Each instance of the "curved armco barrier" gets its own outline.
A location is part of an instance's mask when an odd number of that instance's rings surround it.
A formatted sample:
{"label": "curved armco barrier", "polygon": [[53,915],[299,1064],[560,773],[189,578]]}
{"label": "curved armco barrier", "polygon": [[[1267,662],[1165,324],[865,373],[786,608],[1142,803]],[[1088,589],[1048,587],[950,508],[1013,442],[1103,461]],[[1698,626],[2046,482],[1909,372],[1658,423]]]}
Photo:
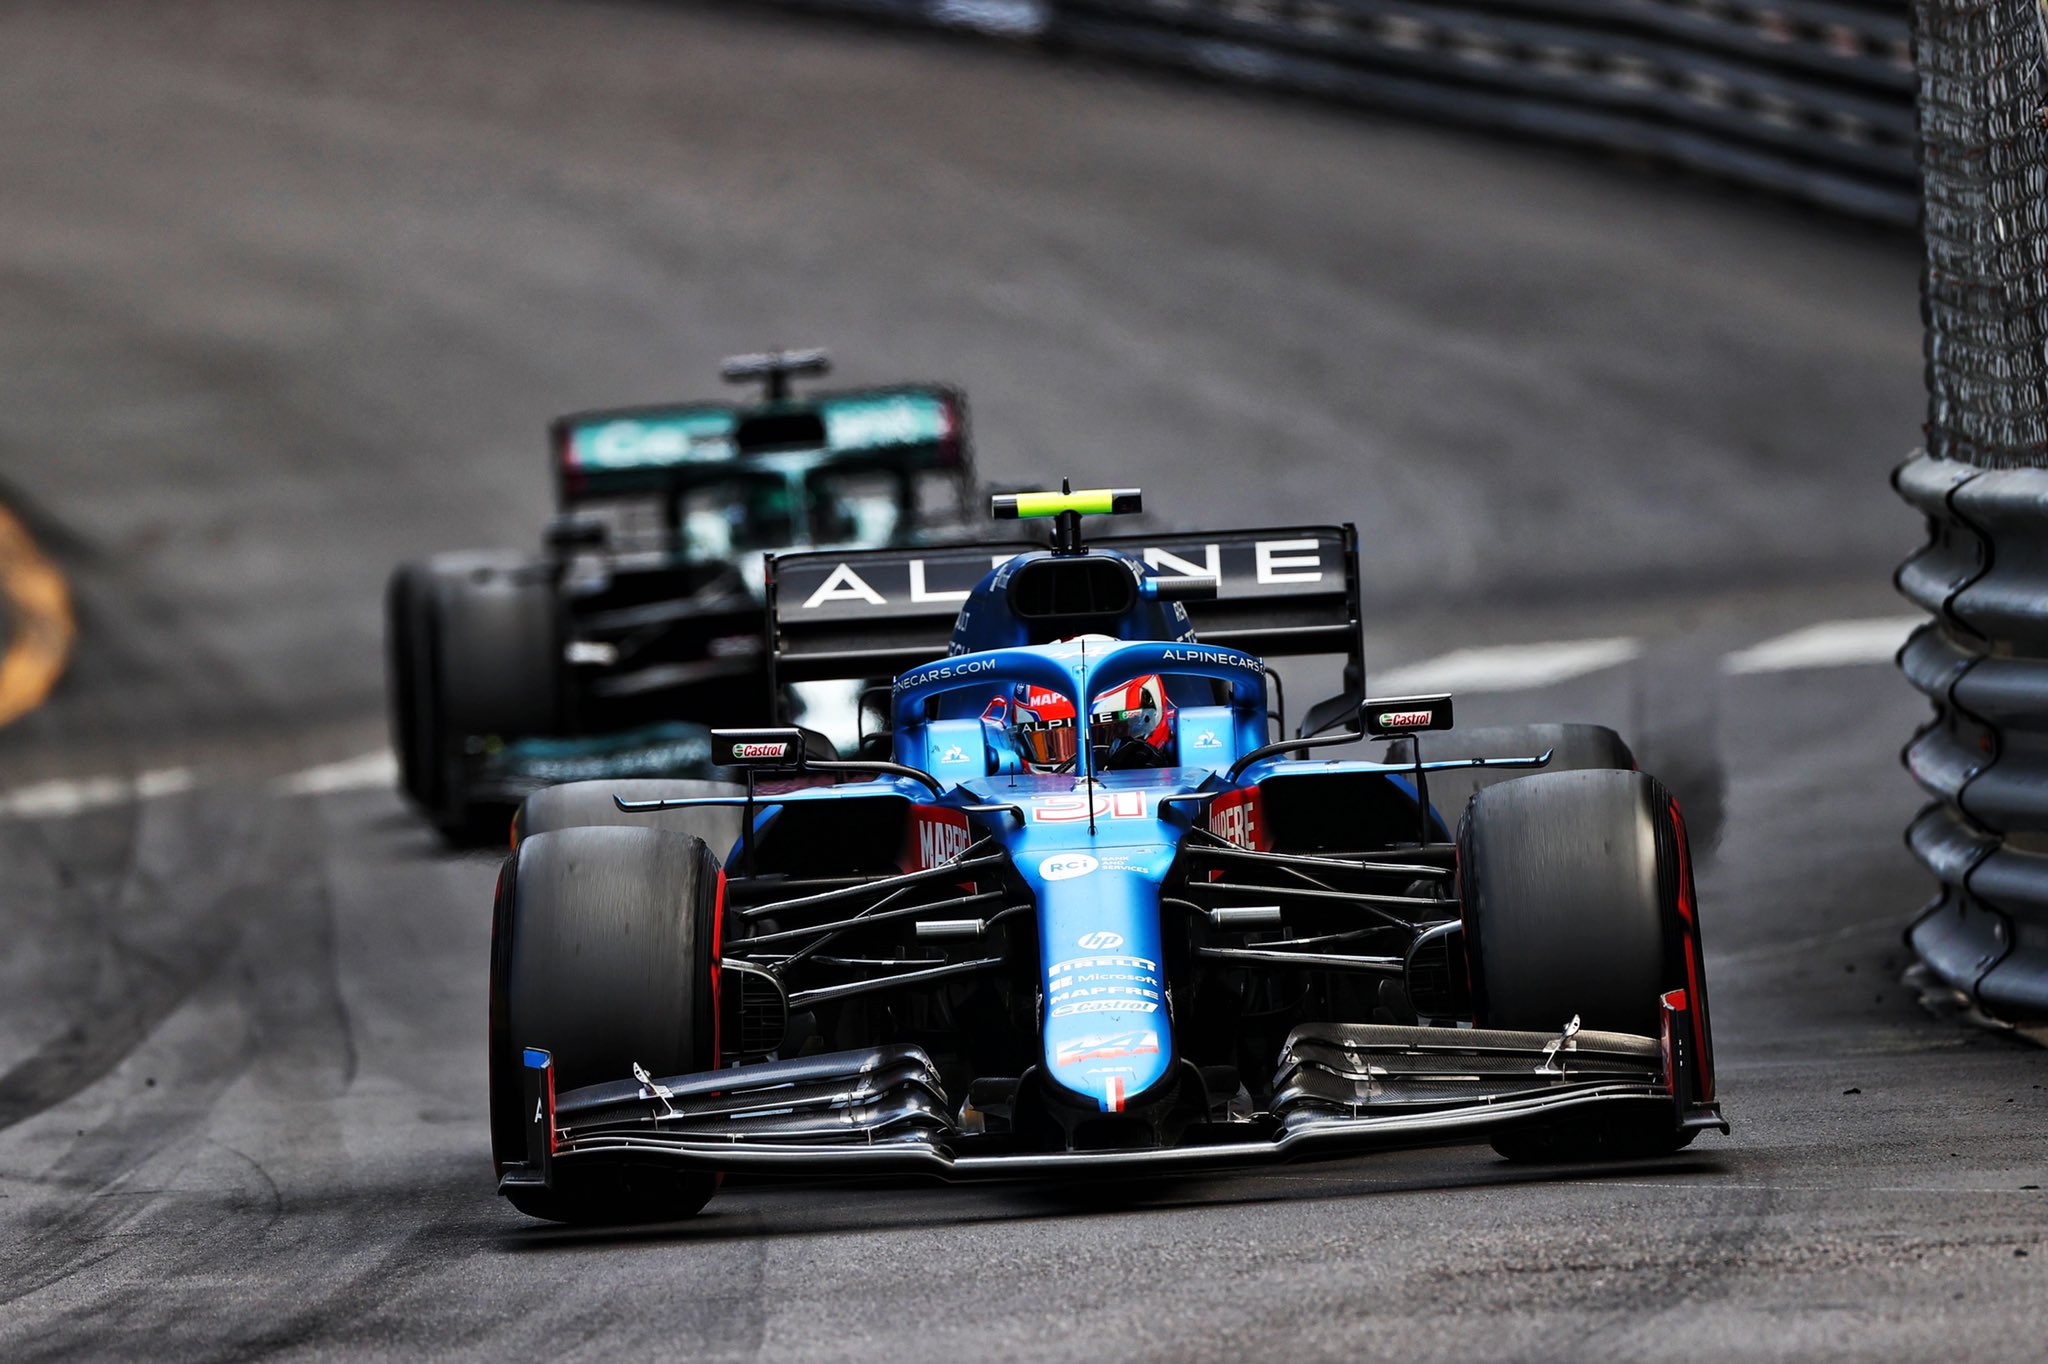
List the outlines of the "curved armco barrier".
{"label": "curved armco barrier", "polygon": [[1905,675],[1935,702],[1935,718],[1906,748],[1905,761],[1914,778],[1935,797],[1908,830],[1908,845],[1942,883],[1939,898],[1908,932],[1912,945],[1939,977],[2001,1017],[2048,1016],[2048,470],[1991,470],[1921,455],[1900,469],[1895,481],[1902,495],[1929,516],[1931,542],[1899,570],[1899,589],[1938,618],[1915,633],[1899,656]]}
{"label": "curved armco barrier", "polygon": [[1910,226],[1917,219],[1911,45],[1905,5],[1883,0],[784,0],[795,7],[850,12],[1182,68],[1217,78],[1349,101],[1446,121],[1645,156],[1887,223]]}
{"label": "curved armco barrier", "polygon": [[1910,927],[1908,939],[1933,973],[1998,1017],[2048,1018],[2048,64],[2048,13],[2032,0],[1919,0],[1918,15],[1927,253],[1924,289],[1930,398],[1928,449],[1898,470],[1894,486],[1928,518],[1929,540],[1897,573],[1899,590],[1935,615],[1900,651],[1903,672],[1934,704],[1934,717],[1905,749],[1906,766],[1935,800],[1908,829],[1909,846],[1942,883],[1936,902]]}

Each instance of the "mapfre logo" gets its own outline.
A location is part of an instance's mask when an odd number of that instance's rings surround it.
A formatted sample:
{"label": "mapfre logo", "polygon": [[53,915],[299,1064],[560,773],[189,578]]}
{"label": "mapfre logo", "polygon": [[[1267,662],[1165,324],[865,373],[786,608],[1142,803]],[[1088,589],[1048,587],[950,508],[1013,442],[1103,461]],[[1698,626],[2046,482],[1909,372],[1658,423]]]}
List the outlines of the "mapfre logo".
{"label": "mapfre logo", "polygon": [[1064,853],[1047,857],[1038,866],[1041,879],[1050,882],[1062,881],[1085,876],[1097,870],[1100,864],[1094,856],[1082,853]]}
{"label": "mapfre logo", "polygon": [[1125,941],[1123,936],[1112,932],[1100,931],[1087,934],[1077,939],[1077,946],[1084,951],[1112,951],[1122,946]]}
{"label": "mapfre logo", "polygon": [[927,869],[939,866],[963,854],[970,845],[970,834],[964,822],[956,823],[949,820],[933,819],[919,819],[917,823],[918,857],[920,867]]}
{"label": "mapfre logo", "polygon": [[785,756],[790,746],[786,743],[776,743],[744,742],[734,744],[732,749],[734,757],[744,759],[771,759]]}
{"label": "mapfre logo", "polygon": [[1208,823],[1211,832],[1226,842],[1240,848],[1253,849],[1260,845],[1259,802],[1256,790],[1239,793],[1217,802],[1211,811]]}

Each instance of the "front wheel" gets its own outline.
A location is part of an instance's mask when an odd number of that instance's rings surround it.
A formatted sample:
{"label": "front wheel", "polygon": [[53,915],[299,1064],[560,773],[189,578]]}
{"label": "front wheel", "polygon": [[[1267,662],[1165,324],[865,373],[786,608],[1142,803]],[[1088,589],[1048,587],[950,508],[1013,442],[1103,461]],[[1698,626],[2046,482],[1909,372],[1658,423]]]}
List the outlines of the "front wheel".
{"label": "front wheel", "polygon": [[560,733],[563,708],[556,594],[551,567],[543,560],[510,552],[444,554],[397,569],[387,590],[387,654],[393,737],[404,789],[452,845],[503,841],[511,810],[471,788],[470,751],[475,744]]}
{"label": "front wheel", "polygon": [[426,811],[437,811],[443,803],[445,733],[437,675],[439,646],[432,574],[427,564],[412,563],[401,565],[391,576],[386,590],[386,626],[387,696],[392,743],[398,762],[401,790]]}
{"label": "front wheel", "polygon": [[[1554,1033],[1576,1016],[1585,1029],[1659,1036],[1663,995],[1685,989],[1699,1029],[1702,1067],[1708,1066],[1704,995],[1682,823],[1675,802],[1656,779],[1631,771],[1590,770],[1530,776],[1483,789],[1472,798],[1459,830],[1460,890],[1477,1026]],[[1678,1128],[1671,1113],[1606,1113],[1501,1135],[1494,1148],[1512,1160],[1655,1156],[1678,1150],[1695,1134]]]}
{"label": "front wheel", "polygon": [[[587,827],[530,835],[507,857],[498,882],[492,947],[489,1044],[492,1147],[498,1169],[526,1158],[521,1049],[534,1046],[552,1052],[558,1090],[629,1078],[636,1063],[656,1078],[710,1070],[717,1060],[712,983],[721,880],[718,861],[698,837],[651,829]],[[716,1187],[716,1175],[650,1163],[557,1167],[554,1189],[517,1191],[510,1196],[519,1211],[548,1220],[581,1223],[668,1221],[693,1215]]]}

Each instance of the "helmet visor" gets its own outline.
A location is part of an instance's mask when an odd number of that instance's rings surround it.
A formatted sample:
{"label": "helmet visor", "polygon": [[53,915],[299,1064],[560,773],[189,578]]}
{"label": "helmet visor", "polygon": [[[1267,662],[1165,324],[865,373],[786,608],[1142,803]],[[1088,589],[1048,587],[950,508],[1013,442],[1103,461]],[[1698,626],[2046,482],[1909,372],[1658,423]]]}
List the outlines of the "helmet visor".
{"label": "helmet visor", "polygon": [[1028,763],[1043,766],[1056,766],[1071,762],[1076,757],[1076,726],[1071,716],[1045,719],[1018,720],[1011,727],[1011,733],[1021,757]]}

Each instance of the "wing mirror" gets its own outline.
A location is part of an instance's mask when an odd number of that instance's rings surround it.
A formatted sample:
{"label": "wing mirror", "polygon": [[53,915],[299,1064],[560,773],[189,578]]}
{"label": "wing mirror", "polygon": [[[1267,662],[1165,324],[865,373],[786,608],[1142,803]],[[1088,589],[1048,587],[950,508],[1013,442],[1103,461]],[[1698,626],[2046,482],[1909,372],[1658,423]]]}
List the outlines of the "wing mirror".
{"label": "wing mirror", "polygon": [[1453,727],[1452,697],[1448,694],[1384,698],[1368,698],[1361,703],[1359,711],[1363,733],[1378,738],[1390,738],[1431,730],[1447,730]]}
{"label": "wing mirror", "polygon": [[804,768],[807,758],[804,732],[799,729],[798,728],[713,729],[711,764],[749,768]]}
{"label": "wing mirror", "polygon": [[1366,734],[1379,738],[1410,736],[1414,762],[1413,770],[1419,823],[1417,836],[1418,846],[1430,842],[1430,803],[1420,735],[1423,731],[1453,728],[1452,697],[1448,694],[1367,699],[1360,706],[1361,727]]}

